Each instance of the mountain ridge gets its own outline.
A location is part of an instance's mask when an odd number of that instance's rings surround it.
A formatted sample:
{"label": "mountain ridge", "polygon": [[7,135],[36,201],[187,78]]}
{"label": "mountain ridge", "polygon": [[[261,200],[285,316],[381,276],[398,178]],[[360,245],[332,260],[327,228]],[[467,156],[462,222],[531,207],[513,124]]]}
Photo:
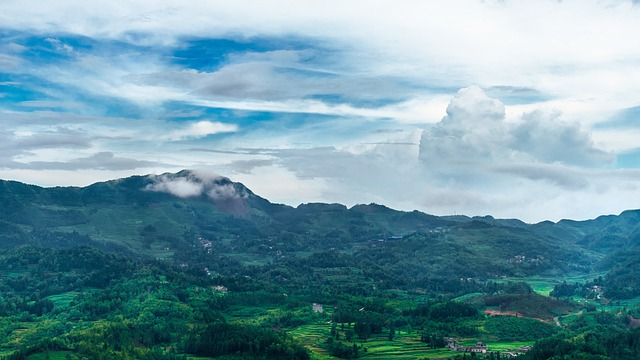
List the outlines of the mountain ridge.
{"label": "mountain ridge", "polygon": [[[347,252],[369,251],[385,242],[402,241],[405,246],[432,247],[437,245],[464,262],[476,264],[471,272],[460,267],[459,274],[448,270],[440,265],[451,263],[442,249],[430,252],[439,256],[428,268],[443,276],[474,275],[483,277],[558,274],[565,272],[590,272],[602,259],[612,264],[616,258],[629,259],[628,252],[640,247],[640,210],[628,210],[618,215],[607,215],[584,221],[566,220],[528,224],[517,219],[497,219],[491,216],[436,216],[417,211],[399,211],[380,204],[360,204],[349,207],[342,204],[302,203],[296,207],[273,203],[257,195],[245,186],[226,177],[189,170],[155,175],[141,175],[95,183],[85,187],[58,187],[48,188],[0,179],[0,200],[4,205],[0,212],[0,248],[29,244],[47,245],[44,238],[53,246],[68,246],[78,243],[122,253],[178,261],[188,257],[200,244],[198,238],[210,239],[219,251],[245,263],[273,261],[287,254],[295,255],[334,249]],[[487,264],[477,267],[479,259]]]}
{"label": "mountain ridge", "polygon": [[[130,189],[136,191],[140,190],[170,193],[177,197],[192,197],[191,191],[197,190],[193,188],[183,189],[184,193],[174,192],[167,188],[148,189],[153,181],[183,179],[191,181],[193,185],[199,180],[205,187],[213,185],[226,186],[233,185],[240,193],[245,192],[250,196],[262,200],[267,201],[272,205],[287,207],[295,209],[307,206],[341,206],[348,210],[356,208],[371,206],[396,212],[411,213],[417,212],[422,214],[456,222],[479,221],[512,227],[544,225],[550,223],[554,225],[578,223],[582,224],[603,223],[613,218],[631,215],[640,217],[640,209],[630,209],[624,210],[618,214],[604,214],[593,218],[581,220],[563,218],[557,221],[546,220],[530,223],[517,218],[496,218],[491,215],[435,215],[419,210],[397,210],[380,203],[360,203],[349,207],[340,203],[308,202],[302,202],[296,206],[271,202],[267,199],[256,194],[242,183],[233,181],[228,177],[204,173],[193,170],[185,169],[175,173],[168,172],[157,175],[156,174],[138,175],[96,182],[85,186],[42,186],[9,179],[0,179],[0,193],[5,192],[7,185],[24,189],[30,189],[38,192],[49,191],[54,192],[68,190],[88,191],[98,187],[113,186],[122,183],[142,183],[143,187]],[[197,195],[203,195],[207,191],[202,191]],[[207,174],[202,176],[197,174]],[[211,190],[206,188],[202,190]]]}

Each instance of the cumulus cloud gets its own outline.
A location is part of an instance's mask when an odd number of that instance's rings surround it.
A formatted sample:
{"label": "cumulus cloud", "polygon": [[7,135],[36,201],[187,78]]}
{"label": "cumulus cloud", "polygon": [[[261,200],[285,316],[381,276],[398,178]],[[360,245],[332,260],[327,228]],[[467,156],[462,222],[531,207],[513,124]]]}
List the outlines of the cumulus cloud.
{"label": "cumulus cloud", "polygon": [[505,117],[505,107],[499,100],[488,97],[480,87],[468,87],[460,90],[452,100],[447,108],[447,115],[438,123],[424,133],[420,143],[420,157],[427,167],[438,170],[458,172],[460,166],[473,169],[491,164],[518,164],[523,163],[546,164],[561,164],[569,166],[583,166],[597,168],[611,166],[615,160],[614,156],[595,147],[588,133],[577,124],[562,121],[558,113],[546,114],[540,110],[525,114],[519,119],[507,121]]}
{"label": "cumulus cloud", "polygon": [[424,133],[420,142],[420,157],[428,167],[434,168],[448,166],[454,167],[474,165],[480,162],[487,162],[502,158],[509,158],[511,155],[504,145],[508,142],[509,133],[504,122],[505,114],[504,106],[500,101],[490,98],[478,87],[468,87],[460,90],[448,105],[445,118]]}
{"label": "cumulus cloud", "polygon": [[[563,120],[558,112],[532,111],[512,118],[502,102],[489,96],[479,87],[462,88],[451,100],[439,122],[414,133],[395,131],[369,131],[369,136],[378,137],[356,145],[326,147],[261,149],[260,155],[272,157],[270,168],[277,166],[293,174],[299,184],[314,182],[317,186],[313,195],[327,202],[341,202],[351,205],[359,203],[378,202],[406,210],[417,209],[438,214],[463,213],[518,217],[528,220],[561,219],[563,209],[569,209],[582,217],[599,214],[599,210],[586,206],[592,198],[605,199],[607,194],[615,198],[632,183],[631,174],[624,177],[612,171],[613,155],[600,149],[591,141],[590,134],[577,124]],[[277,201],[285,197],[271,189],[260,187],[258,182],[254,189]],[[611,209],[612,201],[602,201],[603,208]],[[261,175],[267,168],[249,168]]]}
{"label": "cumulus cloud", "polygon": [[541,111],[534,111],[523,116],[521,121],[510,129],[512,143],[511,141],[510,147],[519,152],[530,155],[534,159],[543,163],[557,163],[596,168],[613,165],[615,159],[613,155],[595,147],[589,133],[582,129],[578,123],[571,123],[562,121],[559,113],[546,114]]}

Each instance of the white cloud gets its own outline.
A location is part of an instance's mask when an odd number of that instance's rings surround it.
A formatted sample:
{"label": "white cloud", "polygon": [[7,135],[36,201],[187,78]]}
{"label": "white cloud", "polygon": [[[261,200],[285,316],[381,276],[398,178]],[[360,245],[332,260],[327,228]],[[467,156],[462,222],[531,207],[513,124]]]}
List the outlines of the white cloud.
{"label": "white cloud", "polygon": [[170,132],[164,136],[160,136],[163,138],[170,141],[176,141],[195,138],[200,138],[216,134],[234,132],[238,131],[238,127],[233,124],[226,124],[218,122],[206,121],[200,121],[188,124],[186,127],[176,130]]}
{"label": "white cloud", "polygon": [[154,177],[154,183],[147,186],[145,190],[160,192],[166,192],[181,198],[196,197],[202,195],[204,188],[204,184],[199,182],[194,182],[190,179],[186,178],[170,178],[166,175],[164,176]]}
{"label": "white cloud", "polygon": [[491,164],[516,163],[556,163],[592,167],[610,166],[614,164],[614,156],[594,147],[593,142],[588,133],[581,129],[579,124],[563,122],[557,113],[548,114],[538,111],[526,114],[520,119],[509,122],[505,122],[505,107],[499,100],[489,98],[478,86],[460,90],[447,107],[447,115],[438,123],[423,134],[420,146],[420,157],[427,165],[437,171],[452,172],[464,175],[478,167],[485,167]]}
{"label": "white cloud", "polygon": [[[622,200],[624,192],[637,193],[632,173],[622,174],[611,169],[614,156],[595,147],[588,133],[577,124],[563,121],[557,112],[534,111],[507,122],[505,105],[489,97],[477,86],[460,90],[450,102],[445,115],[440,122],[424,130],[408,134],[402,131],[382,131],[375,134],[380,139],[356,146],[297,149],[274,149],[267,152],[274,158],[263,167],[251,169],[255,176],[277,165],[296,175],[297,180],[287,177],[289,183],[302,184],[311,181],[326,185],[314,189],[309,195],[327,202],[341,202],[351,205],[359,203],[380,202],[393,207],[408,210],[416,209],[441,215],[459,213],[475,215],[490,214],[502,217],[518,217],[527,221],[556,220],[566,217],[565,208],[580,218],[596,217],[603,211],[614,212],[617,205],[607,197]],[[286,201],[288,197],[273,189],[257,187],[256,191],[274,201]],[[633,199],[623,199],[624,206],[633,208]],[[603,205],[592,207],[594,197]]]}
{"label": "white cloud", "polygon": [[146,186],[144,190],[151,191],[168,193],[181,198],[196,197],[206,194],[213,201],[224,201],[244,199],[249,195],[242,189],[238,190],[227,178],[215,175],[210,172],[199,170],[201,171],[186,171],[176,174],[165,174],[157,176],[148,176],[152,183]]}

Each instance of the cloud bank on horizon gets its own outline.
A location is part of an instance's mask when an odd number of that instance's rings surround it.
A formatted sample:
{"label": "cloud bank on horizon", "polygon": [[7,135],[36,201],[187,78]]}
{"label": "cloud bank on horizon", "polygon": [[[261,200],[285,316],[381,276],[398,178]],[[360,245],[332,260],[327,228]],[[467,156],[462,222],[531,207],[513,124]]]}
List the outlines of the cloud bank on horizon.
{"label": "cloud bank on horizon", "polygon": [[[398,209],[419,210],[438,215],[457,213],[517,217],[529,222],[567,218],[582,219],[640,207],[640,52],[634,37],[640,32],[640,5],[632,0],[609,0],[520,2],[508,0],[398,1],[311,1],[303,3],[281,0],[265,2],[189,1],[129,1],[126,5],[98,0],[89,5],[78,0],[48,1],[27,8],[18,0],[0,2],[0,177],[44,185],[78,185],[136,174],[161,173],[189,168],[211,170],[246,184],[254,192],[273,201],[296,205],[302,202],[381,203]],[[157,189],[187,195],[201,191],[197,184],[164,182]]]}

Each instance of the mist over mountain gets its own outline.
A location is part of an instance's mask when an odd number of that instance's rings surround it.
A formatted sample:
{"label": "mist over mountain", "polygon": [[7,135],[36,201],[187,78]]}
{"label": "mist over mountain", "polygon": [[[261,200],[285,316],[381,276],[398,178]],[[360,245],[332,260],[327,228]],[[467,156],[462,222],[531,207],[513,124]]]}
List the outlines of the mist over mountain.
{"label": "mist over mountain", "polygon": [[[44,188],[11,181],[0,181],[0,200],[4,204],[0,212],[2,248],[31,244],[55,247],[68,247],[79,243],[143,257],[182,259],[200,238],[212,239],[216,251],[240,254],[250,259],[264,261],[309,251],[364,251],[374,246],[397,247],[408,242],[415,242],[418,247],[429,250],[424,259],[437,259],[436,274],[451,276],[487,276],[553,274],[591,271],[608,257],[637,248],[640,243],[640,210],[628,210],[619,215],[608,215],[585,221],[563,220],[557,223],[547,222],[528,224],[516,219],[496,219],[492,217],[435,216],[416,211],[411,212],[397,211],[378,204],[358,205],[349,208],[339,204],[308,203],[294,207],[272,203],[254,193],[243,185],[221,176],[185,170],[177,173],[131,177],[98,183],[83,188],[73,187]],[[451,261],[453,257],[461,265],[459,270],[443,266]]]}

